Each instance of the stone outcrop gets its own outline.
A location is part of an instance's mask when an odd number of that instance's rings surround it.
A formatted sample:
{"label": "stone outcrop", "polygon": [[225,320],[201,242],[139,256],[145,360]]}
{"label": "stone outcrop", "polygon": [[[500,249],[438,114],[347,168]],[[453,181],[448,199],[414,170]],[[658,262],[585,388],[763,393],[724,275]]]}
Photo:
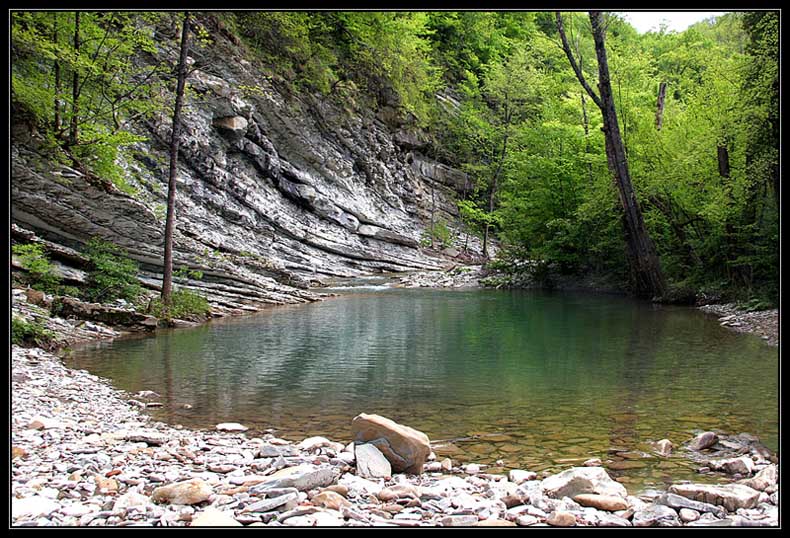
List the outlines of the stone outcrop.
{"label": "stone outcrop", "polygon": [[409,427],[401,425],[389,419],[376,415],[360,414],[352,420],[352,436],[356,444],[369,443],[377,448],[390,463],[394,472],[413,474],[420,474],[431,451],[429,439],[425,434]]}
{"label": "stone outcrop", "polygon": [[117,308],[97,303],[87,303],[71,297],[56,297],[53,301],[52,309],[62,318],[72,318],[85,319],[113,326],[132,327],[150,331],[156,329],[158,322],[155,317],[139,313],[130,309]]}
{"label": "stone outcrop", "polygon": [[[214,45],[204,53],[212,71],[195,69],[187,81],[193,92],[185,103],[179,160],[174,265],[204,272],[202,281],[186,280],[180,284],[202,292],[213,304],[233,310],[255,309],[261,305],[298,303],[317,299],[304,289],[334,277],[352,277],[370,273],[440,269],[447,261],[439,253],[421,249],[419,243],[433,216],[456,227],[458,213],[453,199],[468,186],[466,174],[425,156],[426,146],[417,129],[362,107],[350,111],[346,104],[303,92],[295,94],[245,57],[245,50],[226,33],[213,34]],[[131,130],[147,139],[130,147],[120,161],[125,182],[138,191],[131,197],[106,180],[55,162],[44,153],[34,136],[15,136],[11,151],[11,221],[23,234],[31,232],[62,248],[65,257],[78,252],[91,237],[98,236],[122,246],[141,266],[143,284],[154,290],[160,286],[170,129],[166,122],[136,122]],[[164,44],[154,60],[174,63],[177,49],[165,34],[156,37]],[[470,237],[469,248],[479,252],[479,240]]]}

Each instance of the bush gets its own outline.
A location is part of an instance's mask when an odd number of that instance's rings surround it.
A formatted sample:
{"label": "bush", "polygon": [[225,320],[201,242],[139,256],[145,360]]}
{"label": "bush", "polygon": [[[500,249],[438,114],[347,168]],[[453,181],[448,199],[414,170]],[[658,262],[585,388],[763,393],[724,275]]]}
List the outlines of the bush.
{"label": "bush", "polygon": [[24,345],[45,346],[51,341],[54,336],[52,332],[39,323],[32,321],[27,321],[21,318],[15,316],[12,318],[11,335],[12,344],[17,345]]}
{"label": "bush", "polygon": [[88,242],[85,253],[93,267],[89,274],[88,287],[85,294],[86,299],[97,302],[109,302],[119,299],[134,301],[141,295],[142,289],[137,279],[137,274],[139,270],[137,263],[127,257],[126,253],[121,247],[95,237]]}
{"label": "bush", "polygon": [[207,299],[201,295],[193,291],[186,289],[175,289],[172,293],[171,297],[172,303],[169,312],[160,298],[155,298],[151,303],[149,309],[149,313],[159,318],[174,319],[202,319],[208,316],[211,310]]}
{"label": "bush", "polygon": [[57,292],[60,282],[60,277],[55,273],[55,269],[43,251],[43,247],[40,244],[31,243],[27,244],[20,244],[12,246],[12,253],[18,257],[21,264],[28,272],[27,279],[28,284],[34,289],[49,293],[53,293]]}
{"label": "bush", "polygon": [[441,248],[447,248],[452,246],[454,239],[454,235],[452,231],[444,220],[438,220],[433,225],[433,229],[428,228],[423,233],[421,244],[424,247],[430,247],[432,244]]}

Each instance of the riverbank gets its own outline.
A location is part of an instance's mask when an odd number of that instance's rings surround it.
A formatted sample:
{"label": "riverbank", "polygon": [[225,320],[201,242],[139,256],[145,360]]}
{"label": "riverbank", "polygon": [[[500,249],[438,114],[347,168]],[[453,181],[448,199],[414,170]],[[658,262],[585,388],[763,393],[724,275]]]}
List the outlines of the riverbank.
{"label": "riverbank", "polygon": [[778,309],[749,312],[738,308],[735,303],[729,304],[714,304],[701,306],[700,310],[718,317],[722,326],[737,332],[756,334],[769,344],[775,346],[779,345],[779,326]]}
{"label": "riverbank", "polygon": [[[66,368],[57,356],[40,349],[12,347],[12,524],[16,526],[175,526],[198,525],[225,526],[569,526],[681,526],[778,525],[778,495],[776,458],[750,436],[700,435],[703,444],[693,448],[678,438],[673,444],[659,443],[657,452],[688,451],[688,456],[721,473],[722,486],[677,484],[666,491],[628,492],[600,467],[600,460],[553,475],[538,474],[515,468],[506,475],[486,474],[484,465],[468,464],[461,466],[449,459],[428,461],[422,475],[395,474],[378,478],[363,478],[351,439],[330,440],[316,436],[297,443],[277,438],[274,431],[258,437],[239,431],[194,431],[153,421],[141,409],[156,404],[156,393],[126,394],[99,377]],[[228,424],[217,427],[224,430],[243,430],[241,425]]]}
{"label": "riverbank", "polygon": [[[277,432],[253,433],[190,430],[155,422],[142,411],[157,404],[155,394],[125,394],[96,376],[66,368],[57,356],[40,349],[12,347],[12,521],[14,525],[101,526],[155,525],[159,526],[212,525],[324,526],[394,525],[398,526],[555,525],[605,526],[724,525],[778,525],[775,457],[749,436],[725,436],[723,432],[711,447],[690,451],[686,439],[671,439],[674,449],[663,442],[656,450],[679,453],[697,463],[709,482],[713,472],[724,488],[700,484],[659,491],[626,491],[595,462],[554,475],[513,468],[508,474],[488,474],[483,464],[430,460],[423,475],[396,474],[390,478],[362,478],[351,439],[312,438],[298,443],[277,438]],[[109,327],[97,331],[84,322],[51,318],[46,322],[82,338],[117,337],[121,333]],[[178,486],[196,495],[169,503],[159,487],[199,479],[190,486]],[[554,488],[553,484],[567,479],[569,471],[590,485],[583,491]],[[605,492],[610,499],[579,497],[589,492]],[[19,297],[14,310],[34,309]]]}

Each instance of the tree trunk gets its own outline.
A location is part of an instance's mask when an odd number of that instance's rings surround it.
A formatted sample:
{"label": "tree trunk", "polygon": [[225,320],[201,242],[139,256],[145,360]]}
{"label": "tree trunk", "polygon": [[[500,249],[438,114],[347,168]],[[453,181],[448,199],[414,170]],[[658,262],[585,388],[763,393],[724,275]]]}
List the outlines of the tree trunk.
{"label": "tree trunk", "polygon": [[660,132],[663,122],[663,116],[667,86],[667,82],[661,82],[659,88],[657,103],[656,120],[656,129]]}
{"label": "tree trunk", "polygon": [[[581,91],[580,94],[581,98],[581,102],[583,117],[583,125],[585,137],[585,156],[588,156],[590,152],[589,129],[589,121],[586,108],[586,101],[584,95],[584,91]],[[594,181],[593,168],[591,162],[587,162],[587,166],[589,178],[591,185]]]}
{"label": "tree trunk", "polygon": [[[503,147],[497,167],[493,176],[491,188],[489,193],[488,208],[488,215],[493,214],[495,198],[498,186],[498,178],[501,172],[506,154],[509,135],[508,129],[509,129],[510,114],[509,111],[506,115],[506,130],[503,142]],[[486,220],[482,249],[484,258],[488,258],[488,245],[490,233],[490,222]]]}
{"label": "tree trunk", "polygon": [[435,232],[435,188],[433,184],[431,184],[431,201],[430,226],[430,245],[432,249],[434,248]]}
{"label": "tree trunk", "polygon": [[[69,146],[75,146],[78,141],[78,127],[79,105],[79,75],[75,66],[72,78],[72,112],[70,124],[69,141]],[[75,11],[75,27],[73,44],[75,56],[79,58],[80,38],[80,11]]]}
{"label": "tree trunk", "polygon": [[666,285],[655,248],[645,227],[643,217],[631,183],[624,146],[619,129],[612,91],[605,46],[603,16],[600,11],[589,12],[598,63],[600,97],[596,94],[588,84],[571,51],[564,29],[561,14],[556,11],[556,21],[563,48],[576,75],[585,90],[602,112],[605,143],[608,164],[617,188],[623,211],[624,234],[628,251],[628,258],[636,295],[648,297],[663,297],[666,293]]}
{"label": "tree trunk", "polygon": [[729,155],[728,150],[726,144],[719,144],[717,148],[718,160],[718,167],[720,176],[724,178],[730,178],[730,172]]}
{"label": "tree trunk", "polygon": [[[54,129],[56,136],[58,136],[62,127],[61,102],[62,85],[60,63],[57,57],[57,50],[54,62]],[[59,37],[58,12],[53,12],[53,43],[57,48]]]}
{"label": "tree trunk", "polygon": [[182,30],[175,105],[173,114],[170,150],[170,161],[167,210],[165,233],[165,242],[163,280],[161,294],[162,299],[168,314],[171,303],[173,263],[172,265],[173,235],[175,219],[175,206],[176,182],[182,107],[187,69],[187,59],[189,32],[189,12],[184,14]]}
{"label": "tree trunk", "polygon": [[645,226],[641,210],[632,186],[626,155],[619,129],[610,80],[607,57],[605,46],[603,13],[591,10],[590,17],[598,62],[600,99],[602,104],[602,111],[609,166],[615,177],[621,202],[625,212],[626,238],[636,293],[641,296],[662,297],[666,292],[666,285],[655,248]]}
{"label": "tree trunk", "polygon": [[641,210],[632,186],[626,155],[619,129],[611,86],[605,45],[603,16],[602,12],[590,11],[590,17],[598,62],[600,99],[602,104],[602,111],[609,166],[615,177],[621,202],[625,213],[626,237],[636,294],[643,296],[662,297],[666,292],[666,285],[655,248],[645,226]]}

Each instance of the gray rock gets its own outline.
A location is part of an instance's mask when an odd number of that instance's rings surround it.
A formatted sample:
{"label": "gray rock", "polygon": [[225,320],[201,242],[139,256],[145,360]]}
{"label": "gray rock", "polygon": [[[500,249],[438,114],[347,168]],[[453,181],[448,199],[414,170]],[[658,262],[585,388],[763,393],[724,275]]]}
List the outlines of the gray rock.
{"label": "gray rock", "polygon": [[751,475],[754,468],[754,462],[750,457],[746,456],[740,456],[742,457],[712,460],[708,463],[711,469],[724,472],[728,474],[732,474]]}
{"label": "gray rock", "polygon": [[645,508],[634,513],[632,520],[633,527],[643,527],[656,526],[663,523],[672,525],[679,524],[678,515],[673,509],[667,506],[659,504],[649,505]]}
{"label": "gray rock", "polygon": [[717,434],[713,432],[703,432],[695,437],[689,444],[688,447],[692,450],[698,451],[706,449],[714,445],[718,442],[719,438]]}
{"label": "gray rock", "polygon": [[706,512],[711,513],[719,517],[725,517],[727,511],[718,506],[711,504],[694,500],[684,496],[671,493],[665,493],[655,499],[655,503],[664,505],[677,510],[684,508],[693,510],[699,512]]}
{"label": "gray rock", "polygon": [[625,498],[627,494],[625,487],[612,479],[602,467],[575,467],[548,477],[542,481],[541,488],[546,495],[553,498],[573,497],[580,494],[591,493],[602,495],[612,495]]}
{"label": "gray rock", "polygon": [[365,478],[388,478],[392,476],[392,471],[390,463],[378,449],[373,444],[360,444],[355,447],[355,455],[357,471],[358,476]]}
{"label": "gray rock", "polygon": [[294,491],[294,492],[281,495],[270,498],[263,499],[254,503],[248,505],[244,508],[243,512],[268,512],[284,505],[290,501],[296,500],[298,497],[298,493]]}
{"label": "gray rock", "polygon": [[682,522],[689,523],[698,520],[700,517],[700,513],[695,510],[687,508],[681,508],[679,511],[679,516]]}
{"label": "gray rock", "polygon": [[445,527],[459,527],[470,526],[475,525],[478,521],[478,517],[475,515],[451,515],[440,519],[440,524]]}
{"label": "gray rock", "polygon": [[20,499],[12,498],[11,505],[11,515],[12,519],[18,519],[24,517],[32,517],[47,516],[60,509],[60,504],[54,500],[41,496],[36,495]]}
{"label": "gray rock", "polygon": [[509,471],[508,476],[509,481],[518,485],[522,484],[524,482],[534,480],[537,476],[537,474],[531,471],[519,470],[514,469]]}
{"label": "gray rock", "polygon": [[728,511],[733,512],[739,508],[752,508],[758,505],[760,492],[749,487],[741,484],[712,485],[706,484],[677,484],[669,487],[669,492],[674,493],[695,500],[724,507]]}
{"label": "gray rock", "polygon": [[297,466],[283,469],[270,476],[266,482],[253,486],[250,491],[256,493],[264,493],[270,489],[293,487],[300,491],[306,491],[315,488],[328,486],[335,482],[335,476],[331,468],[319,467],[307,464]]}
{"label": "gray rock", "polygon": [[768,488],[777,484],[778,476],[778,468],[775,464],[771,464],[760,471],[751,478],[743,480],[740,483],[759,491],[766,491]]}

